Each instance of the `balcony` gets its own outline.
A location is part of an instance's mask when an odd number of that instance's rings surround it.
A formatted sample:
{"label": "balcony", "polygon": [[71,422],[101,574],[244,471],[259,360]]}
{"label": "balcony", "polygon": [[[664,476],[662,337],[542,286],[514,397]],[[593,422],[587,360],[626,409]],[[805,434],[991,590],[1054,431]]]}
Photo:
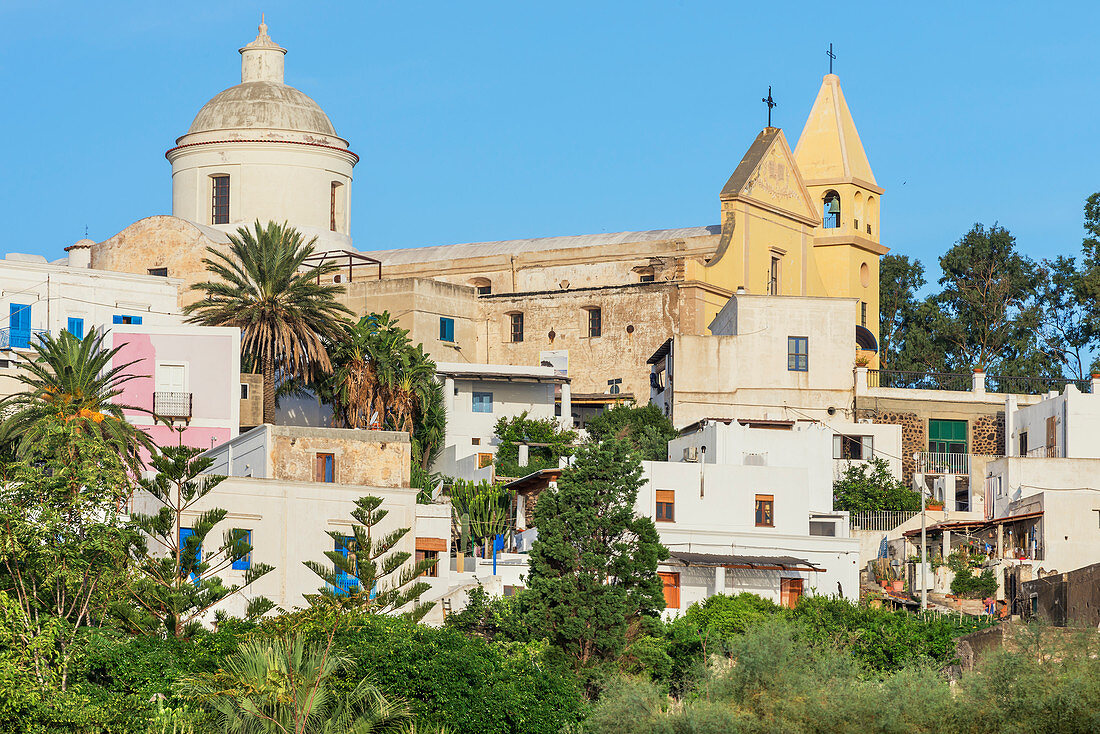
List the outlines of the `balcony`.
{"label": "balcony", "polygon": [[188,392],[154,392],[153,408],[154,412],[160,418],[189,420],[192,416],[192,394]]}
{"label": "balcony", "polygon": [[949,453],[919,452],[915,455],[916,464],[914,473],[932,475],[961,475],[968,476],[970,472],[970,454],[964,453]]}
{"label": "balcony", "polygon": [[48,334],[48,330],[32,329],[25,330],[21,329],[13,329],[9,327],[0,328],[0,350],[28,350],[32,348],[32,344],[38,343],[41,339],[43,335]]}

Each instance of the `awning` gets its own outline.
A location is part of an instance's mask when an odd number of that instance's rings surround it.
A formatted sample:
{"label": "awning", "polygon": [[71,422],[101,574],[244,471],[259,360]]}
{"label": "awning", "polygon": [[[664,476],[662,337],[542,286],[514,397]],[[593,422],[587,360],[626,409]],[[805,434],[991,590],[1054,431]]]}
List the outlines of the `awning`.
{"label": "awning", "polygon": [[547,469],[541,469],[522,477],[513,480],[503,485],[505,489],[522,493],[522,492],[536,490],[540,491],[547,488],[550,482],[555,481],[561,476],[562,469],[558,468],[551,468]]}
{"label": "awning", "polygon": [[864,326],[856,325],[856,344],[861,350],[878,352],[878,347],[877,340],[872,332]]}
{"label": "awning", "polygon": [[809,561],[788,556],[757,556],[712,554],[676,551],[670,551],[670,561],[677,562],[685,566],[734,568],[759,570],[820,571],[824,570]]}
{"label": "awning", "polygon": [[[926,533],[939,533],[943,531],[967,530],[971,529],[975,530],[1018,521],[1039,518],[1044,514],[1042,510],[985,520],[965,520],[936,523],[925,528]],[[902,533],[907,537],[915,537],[921,534],[921,528],[916,528]]]}
{"label": "awning", "polygon": [[635,401],[633,393],[625,392],[619,393],[573,393],[571,396],[571,403],[573,406],[584,405],[599,405],[616,404]]}

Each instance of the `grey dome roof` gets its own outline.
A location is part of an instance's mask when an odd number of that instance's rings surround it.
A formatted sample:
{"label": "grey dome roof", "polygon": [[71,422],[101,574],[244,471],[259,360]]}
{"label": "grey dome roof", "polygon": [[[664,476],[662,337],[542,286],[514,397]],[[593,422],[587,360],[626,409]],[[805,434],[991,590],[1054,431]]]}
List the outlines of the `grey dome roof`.
{"label": "grey dome roof", "polygon": [[317,103],[304,93],[288,85],[269,81],[250,81],[229,88],[216,95],[199,111],[189,129],[188,134],[217,130],[236,129],[274,129],[312,133],[335,137],[336,133],[330,120]]}

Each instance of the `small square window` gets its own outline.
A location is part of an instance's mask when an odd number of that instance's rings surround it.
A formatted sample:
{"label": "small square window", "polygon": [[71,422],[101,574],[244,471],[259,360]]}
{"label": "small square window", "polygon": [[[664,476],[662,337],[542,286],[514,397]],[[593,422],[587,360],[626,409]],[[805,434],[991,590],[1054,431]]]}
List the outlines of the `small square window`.
{"label": "small square window", "polygon": [[249,385],[246,383],[241,383],[240,386],[241,389],[240,394],[240,400],[249,400]]}
{"label": "small square window", "polygon": [[454,342],[454,318],[440,317],[439,322],[439,337],[440,341],[449,342]]}
{"label": "small square window", "polygon": [[168,267],[159,267],[157,268],[149,268],[147,271],[149,275],[153,276],[168,277]]}
{"label": "small square window", "polygon": [[415,550],[415,560],[418,564],[425,560],[436,560],[436,564],[421,574],[422,577],[439,577],[439,552],[432,550]]}
{"label": "small square window", "polygon": [[793,337],[788,337],[788,370],[805,372],[808,371],[808,337]]}
{"label": "small square window", "polygon": [[642,274],[639,278],[639,282],[644,283],[648,283],[655,282],[655,275],[651,273],[649,274]]}
{"label": "small square window", "polygon": [[774,527],[774,500],[773,495],[767,495],[757,494],[755,497],[755,525],[758,527]]}
{"label": "small square window", "polygon": [[493,413],[493,394],[490,392],[474,392],[472,406],[473,412],[484,413]]}
{"label": "small square window", "polygon": [[142,316],[119,314],[114,315],[112,320],[114,324],[123,325],[142,325]]}

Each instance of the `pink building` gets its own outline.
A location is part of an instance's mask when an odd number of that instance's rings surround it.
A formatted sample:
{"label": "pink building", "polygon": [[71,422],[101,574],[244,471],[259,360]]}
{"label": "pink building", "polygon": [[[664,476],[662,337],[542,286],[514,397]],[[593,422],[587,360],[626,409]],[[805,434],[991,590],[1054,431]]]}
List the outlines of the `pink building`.
{"label": "pink building", "polygon": [[114,325],[105,341],[107,347],[121,347],[114,359],[115,365],[137,360],[127,371],[140,377],[125,383],[117,400],[122,403],[153,411],[172,422],[171,426],[155,422],[150,414],[129,411],[126,416],[134,424],[143,428],[159,446],[177,444],[181,439],[178,429],[183,427],[182,440],[184,444],[205,450],[238,436],[242,389],[240,374],[240,331],[235,328],[180,325],[174,326]]}

